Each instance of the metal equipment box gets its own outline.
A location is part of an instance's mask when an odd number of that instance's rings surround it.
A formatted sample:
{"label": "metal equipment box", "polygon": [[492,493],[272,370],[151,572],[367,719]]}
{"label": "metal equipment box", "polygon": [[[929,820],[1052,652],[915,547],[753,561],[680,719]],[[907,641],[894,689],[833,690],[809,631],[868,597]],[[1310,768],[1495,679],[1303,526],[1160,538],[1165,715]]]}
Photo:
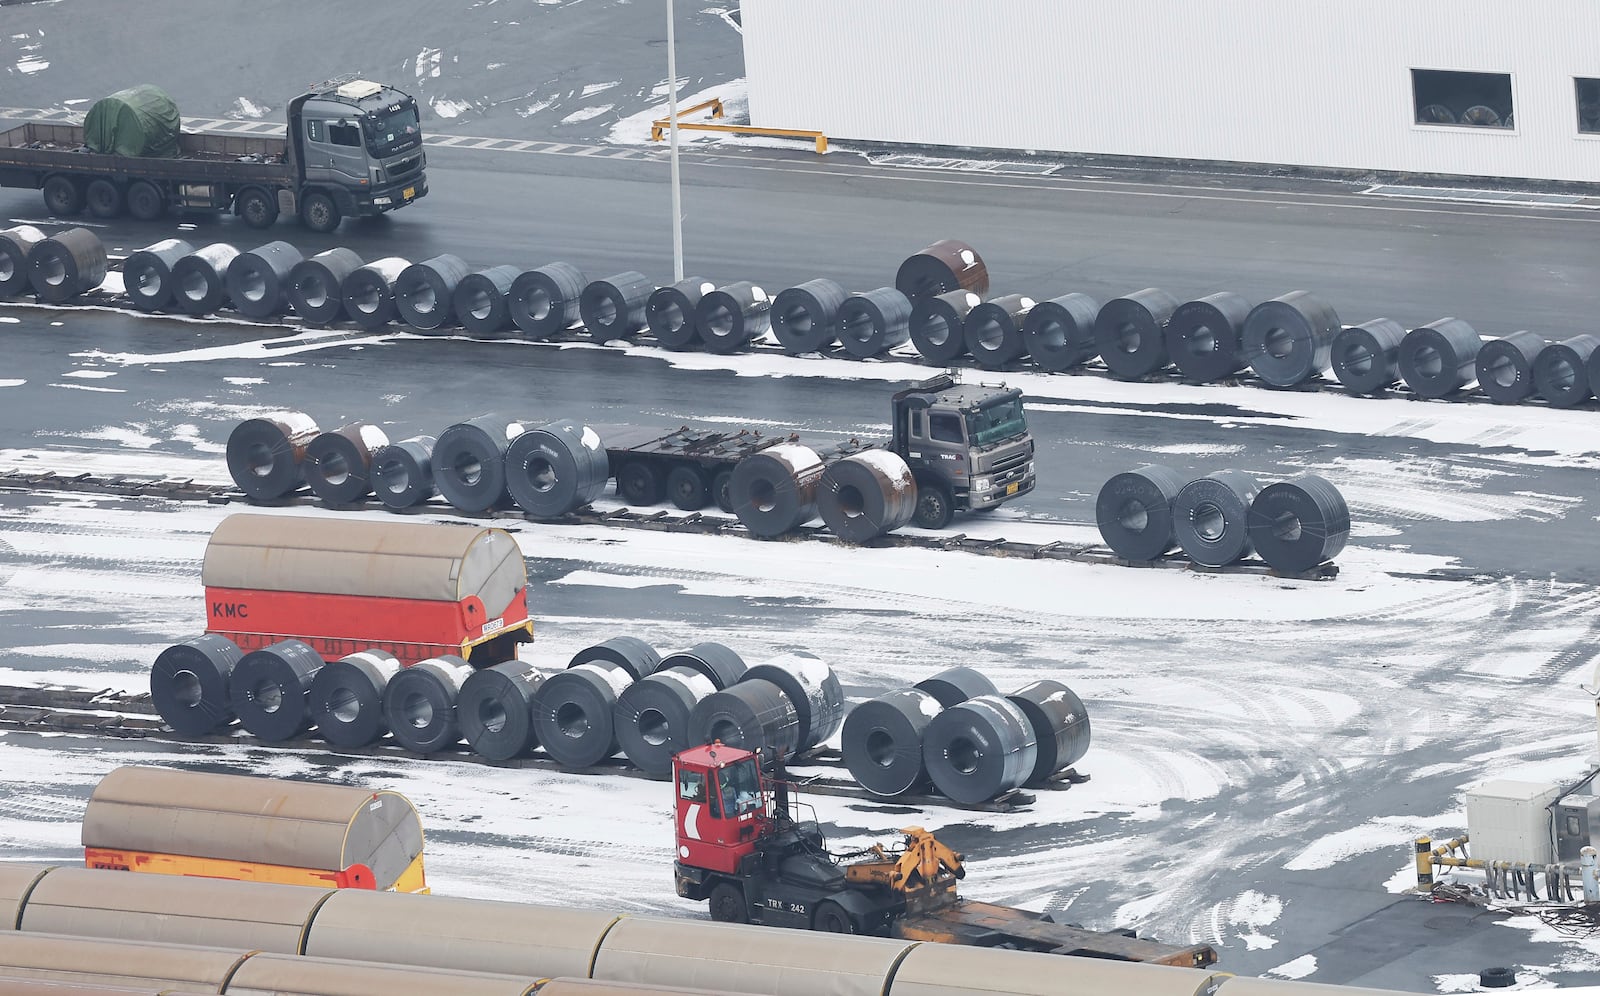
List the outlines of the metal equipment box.
{"label": "metal equipment box", "polygon": [[1466,811],[1472,857],[1490,861],[1510,861],[1544,865],[1555,861],[1554,832],[1549,806],[1560,796],[1560,787],[1553,783],[1499,779],[1482,783],[1467,790]]}
{"label": "metal equipment box", "polygon": [[1575,862],[1579,860],[1582,847],[1593,845],[1595,832],[1600,830],[1600,796],[1590,795],[1571,795],[1561,800],[1554,809],[1558,861]]}

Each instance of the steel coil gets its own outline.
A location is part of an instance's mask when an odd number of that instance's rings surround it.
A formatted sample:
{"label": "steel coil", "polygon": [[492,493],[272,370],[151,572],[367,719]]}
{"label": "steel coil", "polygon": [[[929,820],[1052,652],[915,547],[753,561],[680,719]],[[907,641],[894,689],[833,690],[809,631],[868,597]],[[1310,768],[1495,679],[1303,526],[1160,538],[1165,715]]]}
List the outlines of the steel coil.
{"label": "steel coil", "polygon": [[1081,293],[1073,293],[1036,304],[1028,313],[1022,329],[1026,351],[1039,368],[1048,372],[1062,372],[1081,365],[1099,355],[1094,333],[1094,324],[1101,306],[1094,299]]}
{"label": "steel coil", "polygon": [[403,668],[396,656],[382,649],[370,648],[327,663],[315,676],[308,691],[309,710],[318,735],[333,745],[347,747],[365,747],[377,742],[389,731],[384,710],[384,696],[390,682]]}
{"label": "steel coil", "polygon": [[909,323],[909,335],[914,346],[926,362],[936,365],[947,365],[967,353],[967,346],[964,334],[965,321],[971,311],[982,303],[980,295],[971,291],[959,290],[948,293],[925,297],[915,301]]}
{"label": "steel coil", "polygon": [[[1585,364],[1585,370],[1590,388],[1592,393],[1600,384],[1600,348],[1590,347]],[[1600,340],[1596,340],[1596,346],[1600,346]],[[1571,340],[1567,340],[1570,349]]]}
{"label": "steel coil", "polygon": [[673,756],[690,746],[689,719],[697,704],[717,691],[717,686],[699,670],[685,666],[677,666],[653,672],[629,686],[619,696],[614,711],[615,730],[622,751],[640,770],[656,779],[671,776]]}
{"label": "steel coil", "polygon": [[282,314],[288,306],[286,293],[294,266],[305,258],[298,249],[286,242],[274,241],[248,252],[241,252],[230,261],[225,276],[227,291],[235,309],[246,318],[263,319]]}
{"label": "steel coil", "polygon": [[1534,379],[1537,393],[1552,407],[1565,409],[1577,406],[1592,397],[1600,382],[1592,378],[1592,372],[1600,367],[1595,358],[1600,352],[1600,338],[1589,334],[1581,334],[1562,341],[1549,344],[1539,354],[1534,366]]}
{"label": "steel coil", "polygon": [[714,284],[702,277],[690,277],[669,286],[657,288],[646,301],[646,324],[659,345],[670,350],[679,351],[691,349],[701,342],[696,320],[696,309],[703,296],[715,289]]}
{"label": "steel coil", "polygon": [[597,663],[621,667],[637,682],[660,668],[662,661],[661,655],[650,645],[643,640],[628,636],[617,636],[580,650],[569,661],[568,668],[588,663]]}
{"label": "steel coil", "polygon": [[476,336],[496,336],[511,327],[511,310],[509,300],[513,284],[521,272],[517,268],[510,266],[495,266],[464,275],[454,289],[451,306],[455,318],[469,334]]}
{"label": "steel coil", "polygon": [[1208,383],[1225,379],[1249,367],[1243,350],[1243,328],[1253,306],[1240,294],[1223,291],[1184,303],[1175,309],[1166,326],[1166,347],[1170,357],[1186,380],[1197,383]]}
{"label": "steel coil", "polygon": [[[124,261],[122,269],[125,292],[135,309],[146,312],[162,311],[171,305],[176,291],[173,270],[178,261],[194,252],[194,246],[181,240],[167,238],[131,253]],[[0,231],[0,299],[13,292],[7,290],[7,266],[5,233]],[[26,267],[18,271],[26,282]]]}
{"label": "steel coil", "polygon": [[1261,488],[1256,480],[1248,474],[1235,470],[1223,470],[1185,485],[1173,501],[1172,512],[1177,543],[1190,560],[1202,566],[1218,568],[1231,564],[1249,555],[1251,548],[1249,533],[1249,516],[1251,505]]}
{"label": "steel coil", "polygon": [[792,653],[752,666],[746,673],[742,681],[761,680],[770,682],[779,688],[794,707],[798,724],[796,753],[824,744],[838,732],[845,715],[845,701],[841,683],[834,671],[827,663],[810,654]]}
{"label": "steel coil", "polygon": [[1351,524],[1348,506],[1335,485],[1316,475],[1304,475],[1289,481],[1272,484],[1261,490],[1251,505],[1249,524],[1250,539],[1258,555],[1273,569],[1292,574],[1309,571],[1337,556],[1345,547]]}
{"label": "steel coil", "polygon": [[1315,378],[1330,367],[1333,341],[1343,327],[1333,307],[1309,292],[1294,291],[1256,306],[1246,319],[1243,336],[1244,356],[1259,379],[1273,387],[1293,387]]}
{"label": "steel coil", "polygon": [[347,278],[364,264],[360,255],[351,249],[336,247],[302,260],[291,269],[285,293],[292,310],[308,324],[325,326],[341,320],[346,313],[341,290]]}
{"label": "steel coil", "polygon": [[654,283],[642,274],[635,271],[627,271],[604,279],[591,281],[582,291],[579,301],[580,317],[585,330],[599,341],[631,338],[646,327],[645,308],[649,298],[655,289]]}
{"label": "steel coil", "polygon": [[1475,361],[1475,377],[1481,389],[1496,404],[1515,404],[1531,396],[1535,390],[1533,368],[1538,356],[1548,344],[1548,340],[1536,332],[1525,330],[1483,343]]}
{"label": "steel coil", "polygon": [[585,507],[600,497],[609,482],[610,472],[607,453],[598,434],[588,426],[571,420],[559,420],[521,434],[511,441],[504,456],[507,489],[513,501],[530,515],[542,518],[556,518]]}
{"label": "steel coil", "polygon": [[781,291],[773,300],[769,323],[775,337],[788,354],[797,355],[823,350],[835,343],[838,331],[836,326],[840,308],[849,295],[839,283],[820,277]]}
{"label": "steel coil", "polygon": [[923,756],[923,735],[928,725],[944,708],[934,696],[916,687],[896,690],[859,704],[848,712],[842,727],[842,757],[850,773],[863,788],[877,796],[895,797],[927,785],[928,775]]}
{"label": "steel coil", "polygon": [[28,258],[33,247],[46,238],[45,234],[33,226],[23,225],[0,230],[0,300],[21,295],[29,291],[31,274]]}
{"label": "steel coil", "polygon": [[1138,380],[1156,373],[1168,366],[1170,361],[1166,345],[1165,326],[1180,302],[1160,288],[1147,288],[1106,303],[1097,314],[1094,326],[1095,343],[1101,358],[1113,376],[1125,380]]}
{"label": "steel coil", "polygon": [[434,436],[420,435],[380,448],[372,454],[371,477],[374,492],[386,507],[397,510],[412,508],[425,502],[436,493],[432,465],[432,453],[437,441]]}
{"label": "steel coil", "polygon": [[1441,399],[1470,386],[1476,379],[1476,358],[1483,345],[1481,337],[1468,322],[1454,318],[1443,318],[1408,332],[1400,347],[1399,364],[1402,378],[1408,387],[1422,399]]}
{"label": "steel coil", "polygon": [[524,660],[512,660],[471,673],[463,683],[457,701],[457,718],[464,737],[476,754],[493,761],[506,761],[526,756],[538,745],[534,723],[537,695],[547,675]]}
{"label": "steel coil", "polygon": [[215,733],[234,719],[228,688],[235,668],[243,656],[239,648],[224,636],[206,634],[167,648],[158,655],[151,669],[150,680],[151,699],[163,721],[181,736],[201,737]]}
{"label": "steel coil", "polygon": [[759,753],[764,762],[780,761],[794,755],[798,748],[800,727],[796,708],[779,686],[770,681],[747,676],[732,687],[716,692],[700,701],[690,715],[690,746],[720,742],[728,746]]}
{"label": "steel coil", "polygon": [[1097,524],[1103,539],[1118,557],[1131,561],[1153,561],[1176,548],[1172,505],[1186,482],[1175,470],[1159,465],[1146,465],[1113,477],[1101,488],[1096,501]]}
{"label": "steel coil", "polygon": [[972,355],[979,366],[993,370],[1002,369],[1026,355],[1027,343],[1023,330],[1027,316],[1037,303],[1033,299],[1022,295],[1008,295],[999,297],[978,306],[968,314],[963,329],[967,352]]}
{"label": "steel coil", "polygon": [[942,708],[948,708],[973,697],[996,694],[998,690],[988,677],[976,669],[966,666],[954,666],[940,671],[931,676],[916,683],[913,687],[931,695],[937,700]]}
{"label": "steel coil", "polygon": [[316,496],[328,505],[348,505],[373,493],[372,470],[374,454],[391,443],[381,427],[368,423],[354,423],[318,435],[307,445],[302,470],[306,482]]}
{"label": "steel coil", "polygon": [[780,444],[746,457],[735,466],[730,484],[730,496],[739,521],[755,536],[765,538],[780,536],[812,520],[816,514],[816,491],[825,467],[820,458],[812,449],[799,444]]}
{"label": "steel coil", "polygon": [[525,423],[494,414],[486,414],[448,427],[438,438],[433,451],[432,464],[435,486],[450,504],[463,511],[480,512],[506,507],[510,503],[506,467],[506,454],[511,443],[526,431]]}
{"label": "steel coil", "polygon": [[995,694],[976,697],[945,709],[930,721],[923,735],[924,762],[935,787],[944,795],[957,803],[976,805],[1023,786],[1033,775],[1037,761],[1037,741],[1032,725],[1023,711],[1005,696]]}
{"label": "steel coil", "polygon": [[894,287],[914,302],[929,297],[961,290],[969,291],[981,296],[988,293],[990,284],[987,266],[975,249],[961,240],[946,239],[934,243],[904,260],[897,271]]}
{"label": "steel coil", "polygon": [[231,431],[226,447],[226,462],[235,485],[249,497],[259,501],[276,500],[297,489],[303,482],[303,464],[308,446],[321,432],[313,420],[303,413],[282,411],[242,422]]}
{"label": "steel coil", "polygon": [[375,331],[393,322],[399,315],[396,299],[396,283],[403,272],[411,265],[409,260],[398,257],[387,257],[364,265],[351,272],[341,286],[340,291],[346,313],[357,324],[367,331]]}
{"label": "steel coil", "polygon": [[912,520],[917,505],[917,488],[909,467],[901,457],[888,450],[869,450],[828,464],[815,489],[816,509],[829,530],[846,543],[862,544],[900,528]]}
{"label": "steel coil", "polygon": [[403,669],[390,680],[384,694],[383,707],[384,718],[395,741],[408,750],[424,754],[437,752],[458,744],[462,738],[457,713],[457,704],[462,686],[473,671],[471,665],[460,656],[444,655],[424,660]]}
{"label": "steel coil", "polygon": [[741,281],[720,287],[704,294],[696,305],[695,322],[701,341],[710,353],[731,354],[768,331],[771,300],[761,287],[749,281]]}
{"label": "steel coil", "polygon": [[614,755],[619,749],[614,714],[618,699],[634,681],[624,667],[592,661],[548,676],[537,693],[534,710],[534,725],[537,738],[547,755],[567,769],[589,768]]}
{"label": "steel coil", "polygon": [[569,263],[554,262],[519,275],[513,283],[508,301],[512,320],[519,330],[536,338],[548,338],[564,332],[581,319],[580,302],[587,280],[581,270]]}
{"label": "steel coil", "polygon": [[1037,749],[1035,768],[1025,784],[1042,785],[1054,774],[1073,765],[1084,757],[1090,745],[1091,731],[1089,716],[1080,698],[1064,683],[1052,679],[1043,679],[1022,687],[1007,697],[1027,718],[1034,733]]}
{"label": "steel coil", "polygon": [[1404,327],[1388,318],[1380,318],[1342,329],[1335,337],[1331,352],[1331,365],[1336,377],[1349,393],[1356,395],[1369,395],[1381,392],[1396,384],[1400,380],[1399,351],[1406,334]]}
{"label": "steel coil", "polygon": [[214,243],[197,250],[176,262],[172,270],[174,290],[173,303],[185,314],[198,317],[211,314],[226,306],[228,299],[226,281],[227,270],[239,253],[237,247],[224,243]]}
{"label": "steel coil", "polygon": [[419,331],[434,331],[454,323],[454,294],[460,283],[471,271],[467,263],[458,256],[446,253],[409,265],[396,279],[393,287],[396,306],[402,322]]}
{"label": "steel coil", "polygon": [[704,675],[720,690],[730,687],[743,677],[747,670],[747,665],[739,654],[724,645],[714,642],[702,642],[662,658],[657,670],[666,670],[677,667],[687,667]]}
{"label": "steel coil", "polygon": [[51,303],[62,303],[99,287],[104,282],[108,269],[108,260],[105,246],[99,237],[87,229],[79,227],[67,230],[35,243],[28,254],[29,280],[39,300]]}
{"label": "steel coil", "polygon": [[279,742],[293,739],[307,732],[311,725],[308,695],[311,684],[324,665],[322,658],[308,645],[300,640],[287,639],[244,655],[235,666],[229,685],[230,707],[247,731],[264,741]]}
{"label": "steel coil", "polygon": [[839,307],[836,318],[838,340],[848,354],[858,359],[867,359],[880,356],[909,339],[910,300],[902,293],[893,287],[885,287],[848,297]]}

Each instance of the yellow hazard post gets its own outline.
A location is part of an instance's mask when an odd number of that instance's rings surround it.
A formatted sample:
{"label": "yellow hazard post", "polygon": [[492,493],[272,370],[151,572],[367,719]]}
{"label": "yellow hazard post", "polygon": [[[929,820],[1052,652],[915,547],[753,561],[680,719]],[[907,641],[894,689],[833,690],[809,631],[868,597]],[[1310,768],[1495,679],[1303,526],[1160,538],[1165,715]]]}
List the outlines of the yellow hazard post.
{"label": "yellow hazard post", "polygon": [[1417,878],[1417,891],[1431,891],[1434,883],[1432,843],[1431,837],[1424,835],[1415,839],[1415,863]]}

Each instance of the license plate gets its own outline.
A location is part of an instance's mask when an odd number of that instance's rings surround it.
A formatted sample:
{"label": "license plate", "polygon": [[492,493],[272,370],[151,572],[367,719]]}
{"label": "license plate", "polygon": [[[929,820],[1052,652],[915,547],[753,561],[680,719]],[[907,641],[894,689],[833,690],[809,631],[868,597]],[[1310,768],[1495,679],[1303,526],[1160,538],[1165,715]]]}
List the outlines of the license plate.
{"label": "license plate", "polygon": [[1019,489],[1020,482],[1014,483],[1007,486],[1004,493],[1008,496],[1016,494]]}
{"label": "license plate", "polygon": [[404,199],[409,200],[414,199],[416,192],[415,187],[409,187],[404,189],[403,194]]}

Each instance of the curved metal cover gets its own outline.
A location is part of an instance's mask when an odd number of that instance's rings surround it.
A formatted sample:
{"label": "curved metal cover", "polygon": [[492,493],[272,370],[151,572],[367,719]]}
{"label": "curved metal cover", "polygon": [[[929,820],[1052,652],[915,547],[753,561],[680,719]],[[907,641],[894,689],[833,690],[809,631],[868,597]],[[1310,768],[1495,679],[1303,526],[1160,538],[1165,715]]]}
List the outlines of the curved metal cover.
{"label": "curved metal cover", "polygon": [[55,868],[36,886],[23,911],[21,930],[85,937],[251,949],[299,955],[310,920],[330,891],[316,888],[72,868]]}
{"label": "curved metal cover", "polygon": [[321,909],[313,923],[304,954],[314,956],[534,977],[586,976],[601,939],[618,918],[608,913],[506,902],[340,889]]}
{"label": "curved metal cover", "polygon": [[358,863],[371,867],[378,889],[390,888],[423,849],[423,829],[412,803],[398,793],[257,777],[206,773],[127,765],[107,774],[93,791],[84,815],[82,834],[83,846],[161,853],[338,872]]}
{"label": "curved metal cover", "polygon": [[216,526],[206,549],[201,578],[206,587],[216,587],[458,602],[469,594],[479,596],[491,618],[499,614],[526,588],[526,566],[516,541],[504,530],[455,525],[248,514],[234,514]]}
{"label": "curved metal cover", "polygon": [[54,866],[38,864],[0,863],[0,932],[16,930],[22,909],[23,901],[40,878]]}
{"label": "curved metal cover", "polygon": [[606,981],[576,978],[559,978],[548,981],[538,989],[539,996],[745,996],[749,995],[718,991],[667,986],[615,983]]}
{"label": "curved metal cover", "polygon": [[1256,977],[1238,976],[1228,978],[1225,982],[1223,992],[1229,996],[1403,996],[1394,990],[1281,980],[1274,980]]}
{"label": "curved metal cover", "polygon": [[41,978],[20,978],[6,974],[5,968],[0,968],[0,993],[4,996],[199,996],[209,990],[186,989],[180,990],[168,988],[162,983],[133,982],[128,984],[139,988],[133,988],[120,984],[113,986],[96,982],[59,981]]}
{"label": "curved metal cover", "polygon": [[896,963],[916,942],[762,927],[626,916],[605,936],[591,976],[606,981],[688,987],[771,996],[883,996]]}
{"label": "curved metal cover", "polygon": [[110,985],[138,987],[146,991],[172,986],[201,991],[219,992],[223,983],[249,952],[164,944],[153,944],[40,934],[0,933],[0,976],[74,983],[85,987]]}
{"label": "curved metal cover", "polygon": [[331,996],[383,996],[408,993],[445,994],[452,996],[525,996],[537,988],[539,979],[465,971],[448,971],[410,966],[402,967],[374,963],[259,953],[246,961],[228,982],[225,992],[231,996],[281,996],[286,993],[325,994]]}
{"label": "curved metal cover", "polygon": [[893,996],[975,996],[982,993],[1052,996],[1064,994],[1134,993],[1140,996],[1211,996],[1229,973],[1049,954],[970,947],[939,943],[924,943],[908,954],[895,973],[892,985]]}

